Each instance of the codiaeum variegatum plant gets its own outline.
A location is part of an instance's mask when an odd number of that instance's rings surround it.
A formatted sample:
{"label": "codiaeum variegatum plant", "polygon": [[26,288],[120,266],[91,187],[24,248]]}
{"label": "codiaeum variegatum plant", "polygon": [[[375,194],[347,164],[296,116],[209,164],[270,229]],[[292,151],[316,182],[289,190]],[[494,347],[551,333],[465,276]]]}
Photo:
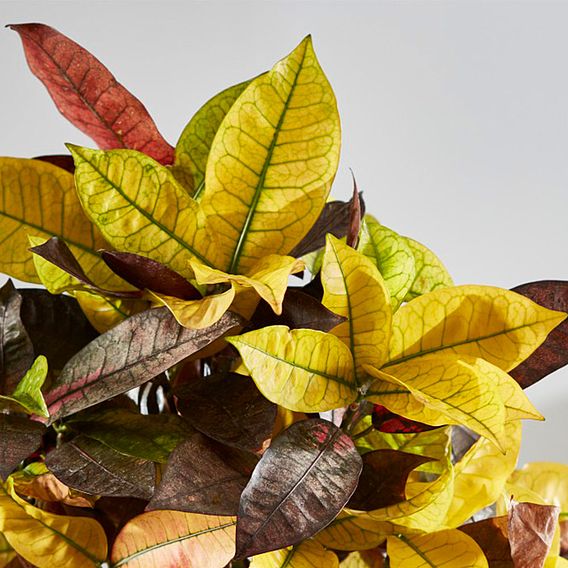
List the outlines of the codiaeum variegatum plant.
{"label": "codiaeum variegatum plant", "polygon": [[523,419],[543,419],[522,390],[568,362],[566,316],[568,289],[565,282],[536,282],[511,291],[478,285],[456,286],[435,253],[368,216],[356,188],[350,202],[328,200],[340,153],[340,124],[335,97],[308,37],[267,72],[222,91],[203,105],[188,123],[174,148],[163,139],[143,105],[92,55],[58,31],[39,23],[9,26],[20,35],[31,71],[43,82],[61,113],[96,142],[100,150],[68,144],[70,155],[0,159],[0,264],[4,274],[45,287],[16,289],[10,280],[0,291],[0,475],[0,566],[103,567],[287,568],[562,566],[568,510],[568,467],[534,462],[515,472]]}

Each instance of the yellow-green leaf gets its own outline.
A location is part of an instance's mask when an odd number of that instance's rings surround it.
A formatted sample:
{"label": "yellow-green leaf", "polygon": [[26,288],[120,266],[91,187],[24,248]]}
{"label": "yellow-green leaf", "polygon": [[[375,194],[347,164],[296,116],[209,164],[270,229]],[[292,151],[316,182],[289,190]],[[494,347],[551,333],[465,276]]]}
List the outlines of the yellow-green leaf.
{"label": "yellow-green leaf", "polygon": [[193,198],[197,200],[201,197],[205,184],[205,175],[207,160],[212,142],[222,121],[233,104],[251,81],[249,80],[230,87],[220,92],[205,103],[196,113],[184,129],[176,145],[175,162],[175,167],[187,170],[192,178]]}
{"label": "yellow-green leaf", "polygon": [[415,279],[415,257],[409,246],[406,238],[401,236],[394,231],[382,225],[370,215],[366,215],[362,222],[357,250],[371,260],[377,267],[390,294],[391,307],[393,312],[397,310],[409,291]]}
{"label": "yellow-green leaf", "polygon": [[221,260],[218,267],[231,273],[245,272],[259,259],[271,253],[286,254],[299,242],[316,220],[324,205],[338,165],[340,144],[340,123],[334,94],[316,58],[310,37],[306,37],[293,52],[276,64],[270,72],[257,78],[244,90],[223,120],[212,143],[206,170],[205,189],[201,202],[209,220],[219,233]]}
{"label": "yellow-green leaf", "polygon": [[96,276],[98,283],[111,289],[124,289],[124,282],[107,267],[96,251],[108,246],[100,232],[87,218],[76,195],[73,177],[69,172],[43,161],[15,158],[0,158],[0,268],[1,272],[25,281],[39,283],[29,245],[28,234],[45,239],[55,236],[64,239],[77,259],[87,272]]}
{"label": "yellow-green leaf", "polygon": [[106,151],[70,146],[76,165],[75,177],[78,193],[84,208],[90,218],[98,227],[111,245],[118,250],[140,254],[162,263],[188,278],[192,276],[188,261],[192,258],[197,258],[206,264],[215,264],[217,249],[216,235],[208,228],[207,222],[199,206],[178,183],[171,172],[144,154],[131,150],[116,150]]}
{"label": "yellow-green leaf", "polygon": [[508,479],[516,466],[521,442],[521,421],[513,421],[506,424],[504,443],[504,454],[485,438],[479,438],[454,467],[454,496],[447,516],[446,525],[452,527],[457,527],[462,524],[476,512],[495,502],[503,490]]}
{"label": "yellow-green leaf", "polygon": [[322,412],[350,404],[357,398],[357,389],[354,380],[353,360],[349,349],[335,336],[318,331],[303,329],[291,330],[284,326],[270,326],[235,337],[227,338],[238,350],[256,385],[266,398],[288,409],[301,412]]}
{"label": "yellow-green leaf", "polygon": [[488,562],[482,550],[472,538],[460,531],[452,529],[435,532],[431,534],[403,536],[404,535],[391,536],[387,538],[387,549],[391,568],[488,568]]}
{"label": "yellow-green leaf", "polygon": [[393,316],[392,333],[389,361],[384,367],[395,365],[429,354],[453,353],[480,357],[507,371],[511,370],[531,354],[544,340],[549,332],[566,318],[566,314],[546,309],[514,292],[487,286],[468,285],[441,289],[416,298],[400,308]]}
{"label": "yellow-green leaf", "polygon": [[4,568],[6,566],[15,558],[16,554],[12,547],[9,544],[5,537],[0,533],[0,568]]}
{"label": "yellow-green leaf", "polygon": [[382,365],[388,356],[391,320],[392,316],[389,295],[378,269],[364,256],[331,235],[328,234],[321,274],[321,278],[324,291],[322,302],[324,306],[339,315],[346,317],[347,321],[334,328],[333,333],[349,347],[353,355],[357,377],[362,376],[364,364]]}
{"label": "yellow-green leaf", "polygon": [[35,414],[47,418],[50,416],[40,388],[46,380],[48,369],[48,364],[45,356],[39,355],[35,360],[30,368],[21,379],[13,393],[9,396],[0,395],[0,401],[5,401],[16,404],[29,414]]}
{"label": "yellow-green leaf", "polygon": [[382,552],[378,549],[374,549],[372,550],[358,551],[350,553],[340,564],[340,568],[385,568],[385,561]]}
{"label": "yellow-green leaf", "polygon": [[15,493],[12,480],[8,478],[5,490],[0,487],[0,530],[12,548],[26,560],[39,568],[83,568],[97,566],[107,558],[107,540],[102,526],[96,520],[84,517],[55,515],[34,507]]}
{"label": "yellow-green leaf", "polygon": [[251,561],[250,568],[339,568],[339,563],[337,555],[331,551],[327,550],[319,543],[313,540],[307,540],[296,546],[278,550],[254,556]]}
{"label": "yellow-green leaf", "polygon": [[519,487],[524,487],[532,491],[541,496],[545,503],[559,506],[562,513],[568,513],[568,465],[550,462],[533,462],[527,464],[522,468],[514,472],[511,476],[510,482]]}
{"label": "yellow-green leaf", "polygon": [[151,567],[170,568],[224,568],[235,554],[235,531],[236,519],[232,517],[223,517],[172,511],[151,511],[138,516],[127,523],[117,537],[112,549],[111,558],[113,568],[147,568]]}
{"label": "yellow-green leaf", "polygon": [[423,294],[442,288],[453,286],[453,280],[443,264],[440,260],[432,251],[422,244],[408,237],[405,237],[407,244],[414,256],[415,272],[415,278],[403,301],[409,301],[414,298]]}

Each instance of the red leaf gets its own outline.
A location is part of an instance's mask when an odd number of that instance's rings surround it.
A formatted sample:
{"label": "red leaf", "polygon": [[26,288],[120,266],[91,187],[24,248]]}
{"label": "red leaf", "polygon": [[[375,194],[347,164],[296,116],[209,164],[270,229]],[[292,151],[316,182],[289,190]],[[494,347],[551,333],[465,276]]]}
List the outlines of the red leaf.
{"label": "red leaf", "polygon": [[31,70],[44,84],[60,112],[72,123],[96,142],[101,149],[127,148],[141,151],[163,164],[172,164],[174,159],[174,148],[164,140],[143,104],[121,85],[116,80],[106,67],[85,49],[53,28],[42,24],[29,23],[7,26],[19,33],[22,40],[26,57]]}
{"label": "red leaf", "polygon": [[405,418],[397,414],[391,412],[382,405],[375,404],[373,409],[372,422],[374,427],[381,432],[390,433],[417,433],[431,430],[436,427],[431,426]]}

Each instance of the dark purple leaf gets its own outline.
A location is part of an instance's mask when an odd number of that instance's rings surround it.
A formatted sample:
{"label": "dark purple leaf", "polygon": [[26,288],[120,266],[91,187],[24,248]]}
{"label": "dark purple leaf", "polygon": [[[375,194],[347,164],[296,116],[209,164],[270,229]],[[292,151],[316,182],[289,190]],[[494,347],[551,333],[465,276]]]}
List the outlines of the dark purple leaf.
{"label": "dark purple leaf", "polygon": [[220,338],[242,322],[242,318],[229,312],[213,325],[204,329],[192,330],[180,326],[166,308],[157,308],[136,314],[95,339],[69,361],[45,397],[49,409],[51,422],[89,407],[139,386]]}
{"label": "dark purple leaf", "polygon": [[209,376],[192,383],[178,393],[180,400],[178,408],[182,415],[199,431],[220,442],[237,448],[255,452],[261,450],[264,444],[271,436],[278,408],[262,395],[251,378],[242,375],[230,373],[226,375]]}
{"label": "dark purple leaf", "polygon": [[47,357],[50,369],[60,371],[70,358],[96,337],[98,333],[89,322],[75,299],[67,296],[50,294],[46,289],[19,289],[22,297],[21,318],[29,334],[36,355],[43,355]]}
{"label": "dark purple leaf", "polygon": [[352,171],[353,183],[353,194],[351,200],[350,199],[351,206],[348,229],[346,236],[346,244],[353,248],[357,248],[362,217],[361,202],[359,198],[359,194],[357,184],[353,173]]}
{"label": "dark purple leaf", "polygon": [[278,317],[266,302],[261,302],[251,319],[252,328],[258,328],[276,325],[285,325],[291,329],[312,329],[327,332],[347,319],[334,313],[323,306],[320,301],[296,288],[287,288],[282,307],[282,313]]}
{"label": "dark purple leaf", "polygon": [[508,536],[508,519],[505,515],[463,525],[459,529],[476,541],[482,550],[489,563],[489,567],[510,568],[514,568]]}
{"label": "dark purple leaf", "polygon": [[31,366],[34,360],[34,351],[32,343],[21,319],[21,311],[22,297],[14,287],[12,281],[10,280],[0,288],[0,394],[11,394],[24,374]]}
{"label": "dark purple leaf", "polygon": [[165,141],[142,103],[117,82],[113,75],[93,55],[73,41],[53,28],[43,24],[29,23],[8,26],[20,35],[30,69],[44,84],[60,112],[72,123],[95,141],[101,149],[128,148],[143,152],[163,164],[172,164],[174,159],[174,148]]}
{"label": "dark purple leaf", "polygon": [[38,160],[49,163],[67,171],[70,173],[74,174],[75,168],[74,161],[71,155],[67,154],[68,155],[46,155],[34,157],[33,159]]}
{"label": "dark purple leaf", "polygon": [[0,476],[4,481],[20,462],[29,456],[41,445],[42,437],[45,431],[44,426],[25,417],[17,415],[0,414]]}
{"label": "dark purple leaf", "polygon": [[69,442],[65,443],[47,455],[45,463],[49,470],[63,483],[69,487],[88,494],[123,497],[133,497],[149,500],[152,496],[155,483],[155,466],[151,461],[124,455],[97,441],[84,436],[78,436]]}
{"label": "dark purple leaf", "polygon": [[[332,234],[338,238],[345,237],[349,231],[352,206],[352,199],[347,202],[335,201],[327,203],[319,217],[310,230],[302,240],[289,254],[297,258],[314,251],[325,246],[325,238],[328,233]],[[362,195],[359,195],[361,218],[365,213],[365,206]]]}
{"label": "dark purple leaf", "polygon": [[363,467],[357,488],[348,503],[349,508],[368,511],[389,506],[406,500],[405,489],[408,476],[415,468],[423,464],[434,460],[428,457],[387,449],[368,452],[363,455]]}
{"label": "dark purple leaf", "polygon": [[241,497],[237,526],[236,559],[250,556],[296,544],[312,536],[331,522],[337,515],[349,499],[356,487],[362,466],[362,461],[353,444],[352,439],[331,423],[320,419],[309,419],[294,424],[275,438],[262,457]]}
{"label": "dark purple leaf", "polygon": [[200,299],[201,295],[184,277],[161,263],[146,257],[132,253],[111,251],[102,251],[102,258],[112,271],[123,279],[141,290],[148,289],[158,293],[187,300]]}
{"label": "dark purple leaf", "polygon": [[69,248],[65,242],[57,237],[52,237],[43,244],[30,248],[29,250],[48,261],[75,278],[88,287],[103,295],[124,298],[137,298],[141,297],[141,293],[137,291],[113,291],[100,288],[87,276]]}
{"label": "dark purple leaf", "polygon": [[[525,389],[554,371],[568,364],[568,320],[565,320],[550,333],[544,343],[523,362],[509,373]],[[527,297],[538,304],[549,309],[561,311],[568,311],[568,281],[555,281],[549,280],[530,283],[513,288],[512,290]]]}
{"label": "dark purple leaf", "polygon": [[248,481],[249,477],[230,467],[214,449],[205,436],[196,434],[175,449],[169,458],[165,473],[152,499],[148,505],[147,510],[163,509],[215,515],[236,515],[239,507],[240,496]]}

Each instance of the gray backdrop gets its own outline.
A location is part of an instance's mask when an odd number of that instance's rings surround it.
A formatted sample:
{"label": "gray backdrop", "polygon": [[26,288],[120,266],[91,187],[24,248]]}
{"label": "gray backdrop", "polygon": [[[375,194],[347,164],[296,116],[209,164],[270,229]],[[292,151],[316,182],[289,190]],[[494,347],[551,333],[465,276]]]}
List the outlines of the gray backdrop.
{"label": "gray backdrop", "polygon": [[[445,262],[457,283],[484,283],[508,288],[528,281],[551,278],[568,280],[567,249],[568,131],[567,108],[568,2],[403,2],[293,2],[224,2],[112,1],[106,2],[0,1],[0,24],[40,21],[52,25],[94,52],[147,107],[165,136],[173,144],[194,111],[220,89],[260,73],[290,51],[308,33],[313,34],[316,51],[337,95],[343,126],[342,162],[332,194],[343,199],[351,192],[349,168],[353,168],[370,210],[386,225],[428,244]],[[0,155],[27,156],[63,152],[63,142],[93,145],[58,114],[41,84],[28,71],[17,34],[0,28]],[[550,460],[568,462],[565,434],[568,423],[568,371],[560,371],[527,391],[533,402],[547,418],[546,423],[526,422],[521,461]]]}

